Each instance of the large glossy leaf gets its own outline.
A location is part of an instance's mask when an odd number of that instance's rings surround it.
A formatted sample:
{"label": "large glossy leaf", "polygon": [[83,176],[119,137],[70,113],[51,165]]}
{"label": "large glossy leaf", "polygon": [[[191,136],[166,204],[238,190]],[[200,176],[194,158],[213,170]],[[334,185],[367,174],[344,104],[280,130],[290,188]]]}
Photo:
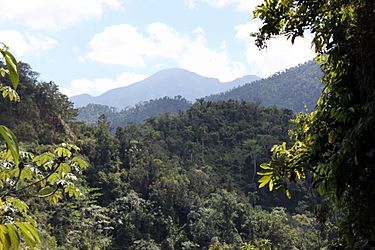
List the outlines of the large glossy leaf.
{"label": "large glossy leaf", "polygon": [[15,165],[18,166],[20,157],[19,156],[19,148],[17,140],[15,136],[12,131],[8,128],[2,125],[0,125],[0,133],[4,140],[6,144],[9,151],[10,151],[14,161]]}
{"label": "large glossy leaf", "polygon": [[271,175],[266,175],[268,176],[263,176],[258,182],[260,183],[259,188],[261,188],[267,184],[268,183],[269,183],[272,177]]}
{"label": "large glossy leaf", "polygon": [[19,249],[20,238],[18,232],[17,233],[17,228],[12,224],[6,224],[8,230],[8,234],[10,238],[11,245],[13,249]]}
{"label": "large glossy leaf", "polygon": [[13,88],[16,90],[19,82],[18,65],[16,60],[12,54],[6,49],[4,50],[2,50],[1,53],[3,55],[8,71],[12,84]]}

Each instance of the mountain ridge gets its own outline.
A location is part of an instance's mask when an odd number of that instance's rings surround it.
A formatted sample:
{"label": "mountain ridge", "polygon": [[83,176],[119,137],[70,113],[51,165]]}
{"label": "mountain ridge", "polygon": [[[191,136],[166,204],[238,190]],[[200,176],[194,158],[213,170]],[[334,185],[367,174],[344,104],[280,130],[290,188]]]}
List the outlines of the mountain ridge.
{"label": "mountain ridge", "polygon": [[324,87],[320,80],[323,74],[320,70],[319,65],[313,61],[309,61],[304,63],[274,74],[267,78],[262,79],[229,90],[218,94],[207,96],[203,99],[210,101],[227,100],[238,100],[249,101],[261,104],[265,106],[270,106],[275,105],[281,108],[285,108],[293,110],[295,112],[303,112],[306,106],[310,111],[315,109],[317,101]]}
{"label": "mountain ridge", "polygon": [[260,79],[258,76],[253,75],[249,75],[224,83],[215,78],[202,76],[198,74],[184,69],[176,68],[167,69],[161,70],[143,80],[128,86],[111,89],[98,96],[92,96],[87,94],[83,94],[70,97],[70,99],[75,105],[75,107],[83,107],[90,103],[110,106],[115,107],[120,109],[131,106],[141,102],[166,97],[173,97],[181,95],[189,101],[193,101],[198,98],[226,91],[234,87],[248,83]]}

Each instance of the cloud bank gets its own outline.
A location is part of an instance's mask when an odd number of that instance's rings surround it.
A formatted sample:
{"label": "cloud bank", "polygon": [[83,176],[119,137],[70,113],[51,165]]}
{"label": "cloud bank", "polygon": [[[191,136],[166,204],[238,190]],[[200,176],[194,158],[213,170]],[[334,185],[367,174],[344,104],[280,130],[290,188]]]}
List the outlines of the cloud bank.
{"label": "cloud bank", "polygon": [[284,37],[277,37],[270,40],[266,49],[260,51],[255,45],[255,38],[250,37],[250,33],[257,31],[261,25],[261,21],[253,21],[245,24],[242,24],[235,27],[236,33],[236,38],[245,43],[246,47],[246,57],[249,67],[251,73],[262,77],[266,77],[272,74],[305,62],[314,58],[315,54],[311,46],[312,37],[310,34],[306,34],[304,38],[297,38],[292,46],[290,39],[289,41]]}
{"label": "cloud bank", "polygon": [[69,27],[83,20],[96,19],[102,16],[105,10],[118,10],[122,8],[121,1],[119,0],[66,0],[62,1],[42,0],[0,0],[1,11],[0,22],[8,22],[20,24],[34,30],[58,30]]}
{"label": "cloud bank", "polygon": [[178,32],[173,28],[164,23],[156,22],[148,25],[146,30],[142,32],[135,27],[129,24],[114,25],[106,27],[104,31],[94,35],[89,44],[90,51],[86,56],[88,59],[106,64],[113,64],[122,65],[133,68],[137,68],[144,67],[150,63],[157,64],[167,61],[176,63],[178,66],[205,76],[214,77],[218,78],[223,81],[228,81],[243,75],[245,71],[245,67],[239,62],[231,59],[224,45],[217,49],[208,48],[206,37],[204,31],[201,27],[197,28],[188,35],[182,34]]}

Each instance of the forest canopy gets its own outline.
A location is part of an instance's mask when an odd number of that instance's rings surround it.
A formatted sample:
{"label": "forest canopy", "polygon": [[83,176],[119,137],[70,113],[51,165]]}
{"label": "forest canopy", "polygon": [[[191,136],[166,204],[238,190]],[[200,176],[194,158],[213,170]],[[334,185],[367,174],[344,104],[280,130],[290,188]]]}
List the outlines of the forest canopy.
{"label": "forest canopy", "polygon": [[[179,97],[172,99],[165,98],[147,102],[121,113],[126,119],[144,120],[146,116],[138,116],[139,109],[148,115],[157,114],[164,106],[172,103],[179,111],[150,117],[140,124],[122,124],[114,131],[108,118],[104,115],[89,117],[91,123],[76,121],[77,111],[67,97],[61,93],[54,82],[42,82],[28,64],[16,61],[5,45],[1,50],[3,60],[0,66],[1,83],[0,124],[0,248],[83,249],[248,249],[254,250],[285,249],[370,249],[375,246],[375,186],[374,178],[375,146],[375,87],[375,52],[375,3],[370,0],[302,0],[298,1],[270,0],[257,7],[254,16],[263,20],[263,25],[255,35],[258,48],[265,48],[269,39],[279,35],[288,37],[292,43],[307,30],[313,34],[313,44],[323,75],[324,89],[313,112],[295,115],[292,110],[245,101],[197,99],[192,105]],[[109,115],[114,114],[111,108],[92,105],[87,110],[104,110]],[[269,89],[281,93],[280,85],[274,82],[276,76],[268,79],[278,87]],[[307,75],[316,79],[315,71],[307,71]],[[286,195],[280,192],[274,194],[268,191],[284,189]],[[253,88],[265,92],[260,83]],[[301,87],[309,85],[302,82]],[[267,186],[268,190],[258,188]]]}
{"label": "forest canopy", "polygon": [[314,184],[324,196],[330,197],[338,209],[344,214],[339,227],[340,237],[337,243],[337,247],[352,249],[375,247],[375,198],[374,173],[375,105],[375,55],[374,51],[375,37],[375,2],[371,0],[355,0],[313,1],[309,0],[295,1],[282,0],[278,1],[267,1],[257,8],[253,14],[264,22],[258,33],[254,34],[258,48],[266,47],[267,41],[278,35],[287,36],[293,44],[296,37],[303,36],[308,29],[314,37],[312,44],[317,54],[323,73],[324,90],[318,102],[317,110],[309,114],[301,114],[295,118],[296,129],[292,131],[292,138],[296,141],[293,146],[286,148],[284,144],[273,147],[273,157],[269,164],[263,165],[268,175],[263,180],[262,185],[267,183],[276,189],[283,186],[288,194],[290,194],[283,176],[293,182],[297,177],[304,177],[308,171],[314,173]]}

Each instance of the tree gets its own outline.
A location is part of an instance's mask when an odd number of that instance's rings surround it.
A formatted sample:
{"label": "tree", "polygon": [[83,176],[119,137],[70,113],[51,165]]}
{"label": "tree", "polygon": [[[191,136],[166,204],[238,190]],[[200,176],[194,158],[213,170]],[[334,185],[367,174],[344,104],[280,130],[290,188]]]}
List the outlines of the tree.
{"label": "tree", "polygon": [[258,48],[267,47],[266,42],[274,36],[282,35],[290,38],[292,43],[298,37],[303,36],[305,31],[309,30],[313,36],[312,44],[317,54],[317,61],[321,63],[325,88],[317,104],[316,110],[309,114],[299,114],[295,119],[296,129],[290,132],[295,142],[290,148],[284,143],[273,147],[273,158],[268,164],[264,164],[260,186],[269,185],[270,190],[285,187],[287,196],[290,196],[289,183],[305,177],[308,172],[313,172],[315,185],[323,195],[330,197],[336,206],[343,214],[339,229],[340,235],[338,246],[353,249],[375,247],[375,183],[373,179],[375,175],[375,125],[375,87],[375,55],[374,51],[375,37],[375,2],[371,0],[301,0],[297,1],[287,0],[267,0],[255,10],[254,15],[263,20],[263,25],[255,35]]}
{"label": "tree", "polygon": [[[22,151],[15,135],[8,127],[0,124],[0,134],[5,145],[0,145],[0,249],[19,249],[19,245],[26,244],[29,248],[33,249],[40,238],[36,229],[37,225],[35,220],[30,215],[28,206],[25,200],[34,198],[45,199],[56,204],[65,195],[71,197],[80,195],[80,191],[75,187],[74,183],[77,177],[73,172],[79,172],[88,165],[80,158],[75,154],[80,150],[76,146],[64,143],[57,147],[54,151],[36,155]],[[19,70],[17,61],[9,51],[7,46],[1,43],[0,52],[5,61],[6,69],[0,66],[0,73],[2,78],[9,77],[11,85],[1,84],[0,89],[3,98],[18,102],[21,99],[16,91],[19,83]]]}

